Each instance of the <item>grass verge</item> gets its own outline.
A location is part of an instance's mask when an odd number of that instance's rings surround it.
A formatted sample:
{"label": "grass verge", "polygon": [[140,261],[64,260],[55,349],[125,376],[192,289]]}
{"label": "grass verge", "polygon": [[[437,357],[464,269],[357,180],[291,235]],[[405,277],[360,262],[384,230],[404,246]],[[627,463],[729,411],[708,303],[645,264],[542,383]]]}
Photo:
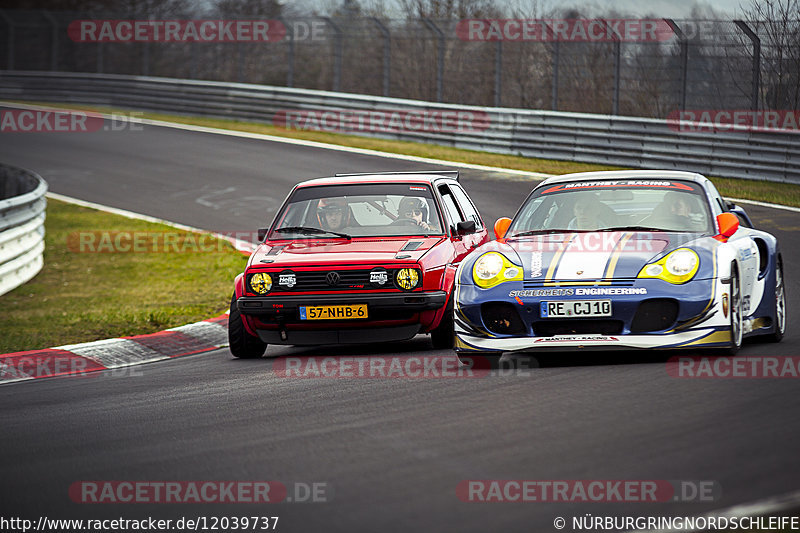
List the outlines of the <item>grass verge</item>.
{"label": "grass verge", "polygon": [[[550,174],[558,174],[602,170],[613,170],[627,167],[619,167],[514,156],[403,141],[396,141],[326,132],[288,129],[266,124],[230,120],[136,111],[136,116],[148,119],[286,137],[415,156],[436,159]],[[723,196],[800,207],[800,185],[741,179],[710,177]],[[130,114],[130,110],[96,106],[37,103],[41,105],[107,113]],[[19,102],[30,104],[34,102]]]}
{"label": "grass verge", "polygon": [[[217,316],[227,309],[235,275],[244,269],[246,258],[225,241],[177,230],[168,226],[135,220],[49,199],[47,209],[44,268],[32,281],[0,297],[0,353],[37,349],[114,337],[149,333]],[[145,250],[157,235],[163,245],[166,234],[172,239],[167,252],[110,252],[112,247]],[[136,246],[129,236],[142,236],[141,246]],[[115,243],[104,235],[121,237]],[[81,247],[80,235],[85,238]],[[93,249],[104,253],[90,253]]]}

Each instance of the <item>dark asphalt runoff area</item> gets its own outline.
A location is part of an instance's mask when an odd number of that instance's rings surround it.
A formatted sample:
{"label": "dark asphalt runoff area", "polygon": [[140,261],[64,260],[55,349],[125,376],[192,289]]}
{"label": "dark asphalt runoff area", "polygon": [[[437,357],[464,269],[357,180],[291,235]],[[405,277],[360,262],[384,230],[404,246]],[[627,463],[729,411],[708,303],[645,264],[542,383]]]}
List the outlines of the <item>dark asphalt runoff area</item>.
{"label": "dark asphalt runoff area", "polygon": [[[287,357],[237,361],[225,350],[83,377],[43,379],[0,386],[0,516],[28,518],[147,518],[279,516],[278,531],[557,531],[553,520],[563,516],[572,532],[572,516],[693,516],[794,491],[800,488],[797,452],[800,439],[800,388],[798,379],[676,379],[667,373],[664,353],[571,353],[538,358],[530,371],[466,379],[303,379],[283,377],[272,368]],[[0,161],[34,170],[47,180],[53,192],[215,231],[251,231],[268,223],[294,182],[338,172],[431,169],[433,165],[265,141],[146,126],[134,132],[0,134]],[[643,503],[585,502],[467,503],[458,498],[457,487],[466,480],[663,480],[712,483],[716,492],[704,501]],[[292,500],[305,500],[306,488],[317,483],[319,500],[268,504],[89,504],[72,502],[68,489],[80,481],[280,481]],[[788,211],[747,205],[756,226],[775,234],[783,245],[790,325],[782,344],[746,342],[741,356],[799,355],[800,336],[791,325],[799,311],[800,214]],[[489,226],[501,215],[511,216],[533,185],[529,180],[467,169],[462,180]],[[351,347],[269,347],[268,355],[300,357],[333,355],[434,356],[449,353],[431,350],[426,335],[403,343]]]}

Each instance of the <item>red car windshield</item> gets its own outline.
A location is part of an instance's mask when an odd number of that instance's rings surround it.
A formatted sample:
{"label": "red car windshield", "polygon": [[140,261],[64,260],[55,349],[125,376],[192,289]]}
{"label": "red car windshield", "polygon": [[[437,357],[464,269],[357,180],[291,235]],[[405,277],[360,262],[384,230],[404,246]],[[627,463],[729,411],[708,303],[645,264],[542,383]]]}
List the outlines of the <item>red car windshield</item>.
{"label": "red car windshield", "polygon": [[438,235],[443,233],[441,218],[429,186],[425,184],[373,184],[338,185],[298,188],[291,196],[278,214],[270,234],[269,239],[333,238],[344,236],[350,238],[383,236]]}

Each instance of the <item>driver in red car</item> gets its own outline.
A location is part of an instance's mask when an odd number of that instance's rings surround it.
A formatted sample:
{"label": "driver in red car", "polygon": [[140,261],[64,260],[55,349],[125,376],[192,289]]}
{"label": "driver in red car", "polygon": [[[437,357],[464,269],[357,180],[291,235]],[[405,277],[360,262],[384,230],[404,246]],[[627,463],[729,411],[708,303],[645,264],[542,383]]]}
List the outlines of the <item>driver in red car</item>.
{"label": "driver in red car", "polygon": [[343,198],[325,198],[318,201],[317,209],[317,218],[321,228],[328,230],[338,231],[347,226],[351,225],[352,215],[345,199]]}

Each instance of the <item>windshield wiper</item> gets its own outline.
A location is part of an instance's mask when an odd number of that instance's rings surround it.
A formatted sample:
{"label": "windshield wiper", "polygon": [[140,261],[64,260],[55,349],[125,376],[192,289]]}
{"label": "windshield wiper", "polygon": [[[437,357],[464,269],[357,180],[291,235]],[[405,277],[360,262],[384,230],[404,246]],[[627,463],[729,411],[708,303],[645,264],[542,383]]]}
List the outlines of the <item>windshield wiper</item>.
{"label": "windshield wiper", "polygon": [[282,233],[297,233],[305,235],[313,235],[332,234],[349,240],[353,238],[348,234],[339,232],[312,227],[300,226],[291,226],[276,229],[275,232]]}
{"label": "windshield wiper", "polygon": [[577,233],[593,231],[595,230],[561,229],[543,229],[539,230],[530,230],[518,233],[507,238],[510,239],[525,236],[540,234],[570,233]]}
{"label": "windshield wiper", "polygon": [[599,232],[618,231],[657,231],[661,232],[672,231],[674,230],[667,230],[663,228],[654,227],[646,226],[617,226],[613,227],[603,228],[595,230]]}

